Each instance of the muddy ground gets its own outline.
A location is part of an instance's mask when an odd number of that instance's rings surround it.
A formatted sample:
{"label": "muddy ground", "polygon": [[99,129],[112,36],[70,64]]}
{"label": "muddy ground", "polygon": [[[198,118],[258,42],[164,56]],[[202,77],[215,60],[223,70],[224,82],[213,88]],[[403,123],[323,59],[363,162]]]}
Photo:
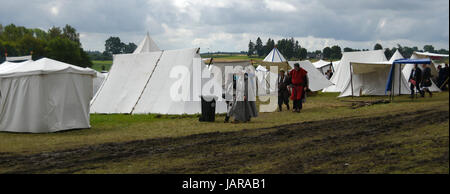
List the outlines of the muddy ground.
{"label": "muddy ground", "polygon": [[[407,134],[425,126],[449,122],[449,110],[428,109],[415,112],[368,118],[350,118],[299,123],[265,128],[223,133],[215,132],[176,138],[165,138],[119,143],[110,143],[59,151],[28,155],[0,154],[0,173],[68,173],[91,172],[106,172],[115,165],[132,163],[138,161],[145,164],[137,169],[126,172],[149,173],[375,173],[390,173],[415,172],[410,169],[419,169],[423,166],[436,166],[448,170],[439,173],[448,173],[449,159],[449,140],[448,135],[424,140],[408,139]],[[415,149],[415,145],[421,145],[425,142],[430,148],[436,148],[442,152],[426,157],[413,157],[419,153]],[[405,136],[405,141],[388,140],[391,137],[400,137]],[[184,159],[177,163],[171,161]]]}

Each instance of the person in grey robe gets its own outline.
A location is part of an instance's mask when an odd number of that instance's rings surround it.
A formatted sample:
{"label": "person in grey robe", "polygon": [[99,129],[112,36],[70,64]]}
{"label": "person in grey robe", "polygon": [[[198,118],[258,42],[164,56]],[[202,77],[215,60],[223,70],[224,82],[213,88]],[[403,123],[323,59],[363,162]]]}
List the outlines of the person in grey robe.
{"label": "person in grey robe", "polygon": [[[258,112],[256,108],[256,104],[254,100],[249,100],[249,82],[248,75],[246,72],[243,79],[239,78],[237,81],[236,93],[237,93],[234,104],[232,108],[232,116],[233,116],[235,120],[234,121],[235,123],[244,122],[249,122],[251,119],[251,117],[256,117],[258,116]],[[243,94],[243,98],[239,98],[239,96],[242,96]],[[253,85],[251,84],[250,84],[251,87]]]}

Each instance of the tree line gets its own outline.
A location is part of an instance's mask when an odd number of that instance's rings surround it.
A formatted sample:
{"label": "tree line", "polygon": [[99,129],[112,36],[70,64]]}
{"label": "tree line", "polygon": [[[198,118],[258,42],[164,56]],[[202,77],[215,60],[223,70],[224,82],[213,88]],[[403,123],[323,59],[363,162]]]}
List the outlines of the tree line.
{"label": "tree line", "polygon": [[45,57],[83,67],[91,67],[92,63],[86,51],[84,51],[80,42],[79,33],[77,33],[76,29],[69,25],[64,26],[63,28],[57,27],[52,27],[46,31],[36,28],[27,28],[22,26],[18,26],[11,24],[3,27],[0,23],[0,61],[5,59],[6,56],[21,56],[32,55],[33,60],[36,60]]}
{"label": "tree line", "polygon": [[[321,59],[330,60],[340,60],[342,56],[342,52],[367,51],[370,49],[356,49],[348,47],[341,49],[341,46],[335,45],[330,47],[326,47],[321,50],[312,51],[310,52],[306,49],[300,46],[299,42],[293,38],[285,39],[278,40],[276,46],[279,51],[285,56],[287,60],[297,60],[295,59],[303,60],[309,58]],[[398,50],[406,58],[410,58],[414,51],[423,52],[428,52],[442,54],[449,54],[449,51],[445,49],[441,49],[437,50],[431,45],[425,45],[422,50],[416,46],[412,47],[402,46],[397,43],[397,47],[389,48],[385,48],[384,51],[387,59],[390,59],[394,53]],[[269,54],[271,50],[275,47],[275,42],[273,39],[269,38],[265,44],[263,44],[261,39],[262,38],[258,37],[255,44],[252,40],[249,41],[247,55],[251,57],[256,56],[263,57]],[[383,50],[383,46],[377,42],[374,46],[373,50]]]}
{"label": "tree line", "polygon": [[258,37],[255,44],[251,41],[251,39],[248,45],[248,50],[247,55],[251,57],[255,55],[259,56],[257,57],[262,57],[268,55],[275,46],[277,46],[277,49],[288,59],[296,58],[297,59],[306,59],[307,57],[307,50],[300,45],[298,41],[297,41],[292,38],[288,39],[282,39],[277,41],[277,44],[274,43],[276,42],[272,39],[270,37],[264,45],[260,37]]}
{"label": "tree line", "polygon": [[130,42],[127,44],[121,41],[119,37],[109,37],[105,42],[105,49],[103,52],[97,51],[88,51],[89,57],[93,60],[112,60],[112,56],[116,54],[122,54],[133,53],[137,46],[134,42]]}

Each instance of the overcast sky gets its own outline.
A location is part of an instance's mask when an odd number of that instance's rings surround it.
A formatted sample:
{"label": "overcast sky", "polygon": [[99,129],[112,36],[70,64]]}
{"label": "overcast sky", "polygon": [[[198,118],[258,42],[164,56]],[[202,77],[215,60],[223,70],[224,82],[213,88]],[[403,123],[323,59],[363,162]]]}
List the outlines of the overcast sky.
{"label": "overcast sky", "polygon": [[118,36],[125,42],[135,42],[137,45],[148,31],[161,49],[174,49],[200,47],[202,52],[215,51],[236,51],[247,50],[248,40],[255,40],[259,36],[265,41],[270,37],[276,40],[286,37],[295,37],[307,50],[314,50],[337,44],[342,47],[363,48],[371,49],[377,41],[385,47],[393,47],[398,43],[405,46],[417,46],[421,48],[425,44],[431,44],[438,48],[449,48],[449,0],[322,0],[318,1],[306,0],[117,0],[0,0],[0,23],[4,25],[12,23],[32,28],[41,28],[46,30],[52,26],[63,26],[67,24],[74,26],[80,34],[83,47],[88,50],[104,50],[104,41],[110,36]]}

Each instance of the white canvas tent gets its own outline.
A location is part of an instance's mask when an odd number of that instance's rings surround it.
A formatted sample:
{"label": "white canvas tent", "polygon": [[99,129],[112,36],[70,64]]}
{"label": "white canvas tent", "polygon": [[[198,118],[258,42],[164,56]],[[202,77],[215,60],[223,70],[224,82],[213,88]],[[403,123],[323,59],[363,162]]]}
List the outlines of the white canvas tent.
{"label": "white canvas tent", "polygon": [[40,133],[51,132],[72,129],[90,128],[89,122],[89,102],[92,97],[92,80],[95,75],[94,71],[46,58],[35,61],[30,61],[18,64],[11,68],[2,70],[0,74],[0,131]]}
{"label": "white canvas tent", "polygon": [[331,66],[331,62],[326,61],[322,60],[319,60],[319,61],[312,63],[315,67],[320,73],[325,74],[330,68],[333,69]]}
{"label": "white canvas tent", "polygon": [[27,61],[32,60],[32,55],[27,55],[29,56],[20,56],[10,57],[6,57],[6,61],[12,62],[17,61]]}
{"label": "white canvas tent", "polygon": [[[450,55],[445,55],[432,53],[416,52],[414,52],[411,57],[411,59],[418,59],[425,58],[429,58],[431,59],[433,64],[428,66],[430,67],[432,76],[435,78],[438,76],[436,65],[434,65],[434,59],[448,58],[449,56]],[[405,79],[409,79],[410,74],[415,65],[411,64],[407,64],[403,67],[402,72],[402,73],[405,78]],[[431,92],[439,92],[441,91],[434,82],[432,79],[432,86],[430,87],[429,88]],[[418,68],[423,69],[421,65],[418,66],[420,67]]]}
{"label": "white canvas tent", "polygon": [[237,67],[241,67],[244,69],[252,65],[251,61],[247,60],[227,61],[225,61],[217,59],[211,59],[213,60],[210,65],[206,59],[206,61],[209,65],[209,70],[214,73],[218,72],[220,69],[220,71],[222,75],[221,77],[217,76],[215,76],[215,78],[217,82],[222,84],[222,89],[225,90],[225,69],[226,67],[235,69]]}
{"label": "white canvas tent", "polygon": [[312,91],[318,91],[328,87],[332,85],[332,84],[323,74],[318,71],[310,61],[306,60],[304,61],[290,61],[288,62],[291,68],[294,68],[294,63],[299,63],[300,67],[304,69],[309,73],[307,73],[309,80],[309,89]]}
{"label": "white canvas tent", "polygon": [[[111,114],[115,113],[130,114],[145,114],[149,113],[168,114],[178,115],[183,114],[195,114],[201,112],[201,104],[199,96],[201,93],[202,84],[206,82],[201,77],[201,72],[207,68],[201,59],[197,48],[194,49],[188,49],[148,52],[136,54],[128,54],[114,55],[113,65],[104,83],[94,98],[91,103],[91,113],[98,113]],[[181,84],[185,84],[193,92],[188,96],[181,95],[187,99],[173,99],[170,91]],[[227,111],[218,104],[216,111],[218,114]],[[186,73],[185,76],[175,78],[170,76],[175,73]]]}
{"label": "white canvas tent", "polygon": [[[397,51],[391,58],[389,61],[375,62],[350,62],[351,64],[352,72],[351,83],[344,89],[340,95],[340,97],[348,96],[373,95],[387,95],[387,93],[385,92],[388,79],[392,64],[397,59],[403,59],[403,56]],[[402,67],[398,66],[393,73],[393,91],[392,89],[394,95],[405,94],[410,94],[410,90],[407,82],[404,78],[401,73],[401,68]]]}
{"label": "white canvas tent", "polygon": [[103,81],[104,81],[107,74],[107,72],[105,76],[105,73],[101,73],[93,69],[89,68],[86,69],[88,69],[96,72],[96,76],[93,80],[93,94],[95,95],[103,83]]}
{"label": "white canvas tent", "polygon": [[284,57],[275,46],[270,53],[264,58],[263,62],[267,62],[278,63],[285,62],[287,61]]}
{"label": "white canvas tent", "polygon": [[260,87],[258,87],[258,95],[261,96],[277,95],[278,93],[278,88],[276,85],[278,77],[278,74],[268,70],[268,69],[260,65],[255,69],[256,79],[257,77],[257,82]]}
{"label": "white canvas tent", "polygon": [[149,52],[162,51],[159,48],[150,36],[148,32],[146,35],[139,45],[135,50],[133,53],[134,54]]}
{"label": "white canvas tent", "polygon": [[[330,80],[334,85],[331,86],[324,89],[323,92],[342,92],[347,89],[347,91],[351,87],[351,83],[350,62],[367,62],[371,63],[375,62],[383,62],[387,61],[386,57],[383,50],[377,50],[375,51],[370,51],[348,52],[344,52],[339,64],[335,69],[335,72]],[[357,88],[353,91],[358,91],[364,88]],[[360,80],[362,85],[365,80]],[[348,92],[343,94],[348,96]],[[355,83],[355,79],[354,81],[353,83]]]}

